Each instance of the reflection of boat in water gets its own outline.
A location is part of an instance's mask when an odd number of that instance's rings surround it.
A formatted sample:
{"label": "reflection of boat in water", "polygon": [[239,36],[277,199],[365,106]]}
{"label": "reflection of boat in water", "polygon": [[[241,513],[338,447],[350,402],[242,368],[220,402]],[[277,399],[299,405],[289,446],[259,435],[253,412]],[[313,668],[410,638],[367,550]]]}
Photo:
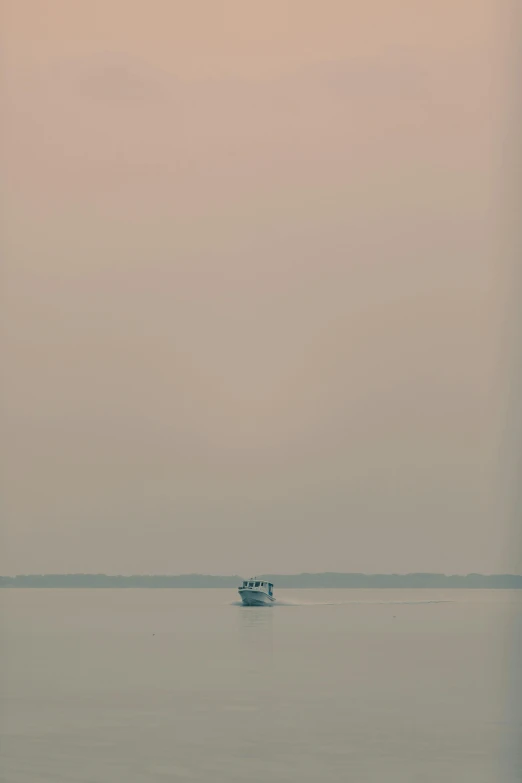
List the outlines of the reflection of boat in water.
{"label": "reflection of boat in water", "polygon": [[260,606],[269,605],[275,602],[273,594],[273,584],[269,582],[254,578],[243,581],[242,585],[237,589],[242,600],[243,605],[248,606]]}

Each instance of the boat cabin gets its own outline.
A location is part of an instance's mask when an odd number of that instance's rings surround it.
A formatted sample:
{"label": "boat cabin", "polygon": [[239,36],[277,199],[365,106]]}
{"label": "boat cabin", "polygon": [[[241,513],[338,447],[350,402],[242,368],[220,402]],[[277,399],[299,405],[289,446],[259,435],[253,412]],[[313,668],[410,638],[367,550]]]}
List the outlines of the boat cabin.
{"label": "boat cabin", "polygon": [[254,589],[261,590],[267,592],[271,597],[273,594],[273,584],[269,582],[261,580],[252,579],[243,581],[242,589]]}

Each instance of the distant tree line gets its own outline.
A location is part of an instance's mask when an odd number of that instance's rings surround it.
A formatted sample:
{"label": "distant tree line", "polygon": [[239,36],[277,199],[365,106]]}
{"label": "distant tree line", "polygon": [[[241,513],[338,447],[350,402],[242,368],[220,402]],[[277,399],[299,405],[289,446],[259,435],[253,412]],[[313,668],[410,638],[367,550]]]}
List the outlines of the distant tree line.
{"label": "distant tree line", "polygon": [[[258,574],[258,578],[273,582],[277,588],[462,588],[517,589],[522,588],[522,575],[506,574],[483,575],[474,573],[466,575],[449,575],[434,573],[388,574],[340,573],[303,573],[295,575]],[[43,574],[41,575],[18,575],[14,577],[0,576],[0,587],[7,588],[236,588],[241,578],[238,576],[218,576],[194,574],[182,575],[133,575],[129,576],[98,574]]]}

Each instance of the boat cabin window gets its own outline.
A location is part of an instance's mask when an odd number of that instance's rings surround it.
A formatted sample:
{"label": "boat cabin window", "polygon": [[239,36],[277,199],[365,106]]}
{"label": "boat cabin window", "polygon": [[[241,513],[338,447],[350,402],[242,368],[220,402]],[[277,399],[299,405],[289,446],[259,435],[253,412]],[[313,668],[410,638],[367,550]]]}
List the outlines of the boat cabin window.
{"label": "boat cabin window", "polygon": [[260,585],[260,582],[256,582],[255,585],[257,587],[261,586]]}

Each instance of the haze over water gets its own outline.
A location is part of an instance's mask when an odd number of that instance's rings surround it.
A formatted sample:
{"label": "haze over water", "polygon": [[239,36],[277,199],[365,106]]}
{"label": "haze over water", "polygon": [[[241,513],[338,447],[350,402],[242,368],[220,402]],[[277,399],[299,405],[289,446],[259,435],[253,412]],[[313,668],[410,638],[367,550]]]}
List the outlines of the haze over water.
{"label": "haze over water", "polygon": [[3,704],[1,780],[10,783],[156,783],[171,781],[233,783],[274,781],[377,783],[514,783],[519,780],[515,755],[521,729],[509,713],[509,693],[518,683],[506,680],[510,636],[522,623],[521,591],[443,590],[299,590],[279,592],[280,605],[266,608],[239,608],[234,590],[99,590],[1,590],[4,647],[1,692]]}
{"label": "haze over water", "polygon": [[[516,177],[520,136],[513,106],[519,91],[513,0],[263,0],[5,0],[2,4],[2,142],[0,146],[2,297],[0,312],[2,465],[0,574],[84,573],[131,574],[354,572],[520,573],[520,382],[519,303],[512,293],[521,258],[512,241],[521,200],[507,195],[506,180]],[[514,754],[521,727],[510,693],[522,693],[514,639],[521,639],[521,591],[281,591],[275,584],[280,604],[272,609],[242,609],[233,590],[0,590],[2,783],[285,783],[512,783],[520,778]]]}
{"label": "haze over water", "polygon": [[510,141],[514,86],[511,0],[397,1],[297,0],[148,0],[3,0],[1,99],[5,129],[0,150],[2,306],[0,311],[3,541],[0,574],[84,572],[127,573],[358,571],[521,572],[520,548],[512,544],[511,466],[521,438],[507,401],[513,384],[508,326],[513,309],[511,256],[506,250],[505,182],[513,168]]}

